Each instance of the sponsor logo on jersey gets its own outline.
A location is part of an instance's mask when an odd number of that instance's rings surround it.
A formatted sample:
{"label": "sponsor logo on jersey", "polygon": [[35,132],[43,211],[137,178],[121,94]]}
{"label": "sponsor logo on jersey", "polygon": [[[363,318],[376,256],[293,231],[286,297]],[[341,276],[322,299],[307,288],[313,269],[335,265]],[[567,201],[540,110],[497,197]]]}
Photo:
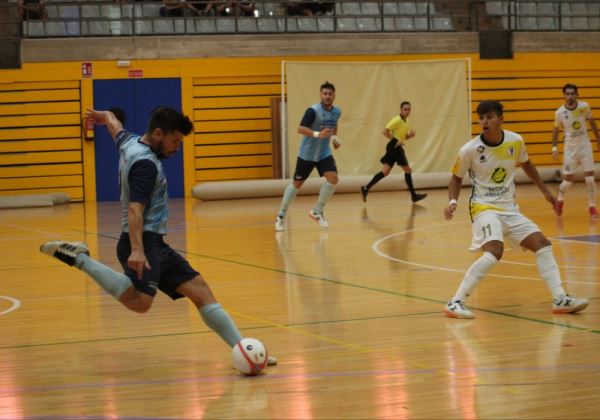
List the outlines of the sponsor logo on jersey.
{"label": "sponsor logo on jersey", "polygon": [[507,175],[507,172],[505,168],[499,167],[495,169],[494,168],[493,174],[492,172],[491,178],[494,182],[498,184],[503,183]]}

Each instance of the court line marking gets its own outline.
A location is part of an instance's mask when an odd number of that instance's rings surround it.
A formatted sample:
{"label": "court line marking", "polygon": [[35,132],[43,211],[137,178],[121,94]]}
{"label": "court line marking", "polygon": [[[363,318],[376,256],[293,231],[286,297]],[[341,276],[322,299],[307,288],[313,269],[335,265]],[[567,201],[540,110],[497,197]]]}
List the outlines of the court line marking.
{"label": "court line marking", "polygon": [[[133,336],[113,337],[83,340],[65,341],[41,343],[24,344],[18,345],[0,347],[0,350],[14,349],[19,348],[31,348],[49,346],[77,344],[84,344],[134,339],[160,338],[169,337],[193,335],[214,334],[212,330],[196,330],[191,331],[172,333],[144,335]],[[283,324],[284,327],[291,328],[305,326],[322,325],[351,322],[356,322],[395,318],[400,318],[439,314],[439,311],[431,312],[423,312],[393,315],[380,316],[343,319],[326,320],[322,321],[313,321],[302,323],[297,323]],[[239,328],[242,331],[258,330],[271,328],[275,326],[263,321],[262,325]]]}
{"label": "court line marking", "polygon": [[[194,383],[232,382],[249,379],[241,375],[225,375],[208,377],[204,376],[126,381],[118,383],[95,382],[85,383],[23,387],[17,388],[7,388],[0,391],[0,396],[28,393],[48,392],[72,389],[87,389],[118,388],[153,385],[169,385],[173,386]],[[439,373],[439,370],[431,368],[418,368],[412,369],[373,370],[312,372],[306,373],[273,373],[259,376],[252,379],[264,382],[288,381],[294,379],[304,379],[334,377],[348,377],[394,375],[418,375]],[[525,370],[530,371],[577,371],[581,370],[592,371],[600,370],[600,365],[568,365],[562,366],[515,368],[454,368],[446,369],[447,374],[487,372],[492,371],[509,372]],[[506,387],[507,384],[497,384],[477,383],[476,386],[493,386]],[[510,387],[528,385],[528,383],[508,384]],[[37,417],[25,417],[29,418],[39,418]]]}
{"label": "court line marking", "polygon": [[[363,353],[377,352],[377,350],[331,338],[320,334],[315,334],[271,321],[244,314],[233,312],[238,315],[262,324],[263,327],[268,326],[279,328],[284,328],[295,332],[338,345],[342,347]],[[330,282],[335,284],[359,288],[381,292],[388,294],[410,297],[433,302],[441,302],[433,299],[393,292],[388,290],[375,288],[336,280],[323,278],[312,276],[298,275],[302,277],[315,279],[321,281]],[[565,328],[569,328],[581,331],[595,331],[580,327],[555,323],[511,314],[483,309],[480,311],[513,317],[519,319],[526,320],[558,326]],[[268,267],[264,267],[253,264],[249,264],[238,261],[222,258],[209,256],[205,256],[181,250],[176,251],[186,254],[204,257],[215,260],[225,261],[231,263],[247,266],[251,266],[259,269],[279,272],[291,274],[284,270],[279,270]],[[418,368],[431,369],[428,365],[418,362],[419,363],[411,363]],[[449,375],[453,375],[453,373],[442,369],[433,369],[433,371]],[[519,391],[508,386],[507,391],[514,393]],[[95,233],[98,236],[103,236],[115,239],[114,237]],[[482,384],[486,384],[485,381],[478,381]]]}
{"label": "court line marking", "polygon": [[0,316],[5,315],[16,310],[21,307],[21,303],[18,299],[7,296],[1,296],[0,294],[0,299],[4,299],[9,301],[12,303],[11,307],[1,312],[0,311]]}
{"label": "court line marking", "polygon": [[10,223],[0,222],[0,225],[5,226],[7,226],[13,228],[18,228],[27,231],[45,235],[53,237],[60,237],[60,235],[54,232],[51,232],[43,230],[32,228],[25,226]]}
{"label": "court line marking", "polygon": [[[385,253],[379,249],[382,243],[394,237],[422,230],[429,230],[440,226],[444,226],[448,224],[438,224],[434,225],[430,225],[416,229],[411,229],[394,233],[383,237],[373,243],[371,247],[373,252],[383,258],[397,262],[422,268],[434,270],[459,273],[464,274],[467,270],[456,269],[434,265],[424,264],[419,263],[394,257]],[[524,276],[515,276],[491,273],[486,275],[500,278],[519,279],[538,282],[543,281],[539,278],[530,277]],[[569,280],[569,283],[578,284],[597,284],[593,281],[585,281]],[[529,263],[522,263],[500,260],[500,261],[509,264],[526,265]],[[571,266],[563,266],[559,265],[559,267],[564,269],[569,268],[578,268]],[[535,264],[529,264],[532,266]]]}
{"label": "court line marking", "polygon": [[[288,271],[271,267],[267,267],[235,260],[187,251],[173,248],[175,251],[196,257],[208,259],[248,267],[295,276],[308,279],[316,280],[338,285],[382,293],[390,295],[405,297],[433,303],[444,304],[448,301],[403,293],[393,291],[349,282],[310,275]],[[600,330],[570,325],[565,324],[498,311],[470,306],[471,308],[479,311],[518,319],[547,325],[589,332],[596,334],[600,334]],[[96,232],[85,232],[74,230],[89,235],[95,235],[102,237],[118,240],[118,237],[116,237]],[[414,230],[424,230],[430,227],[422,227]]]}

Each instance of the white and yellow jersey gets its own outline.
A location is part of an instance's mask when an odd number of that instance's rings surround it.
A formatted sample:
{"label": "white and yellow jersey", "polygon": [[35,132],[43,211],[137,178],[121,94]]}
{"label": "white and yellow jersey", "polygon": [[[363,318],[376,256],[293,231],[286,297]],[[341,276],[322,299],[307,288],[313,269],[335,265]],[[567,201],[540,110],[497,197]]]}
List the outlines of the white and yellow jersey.
{"label": "white and yellow jersey", "polygon": [[477,136],[464,145],[460,150],[455,164],[452,169],[452,174],[463,179],[468,172],[472,181],[473,188],[470,200],[470,208],[471,218],[474,218],[483,212],[492,211],[506,213],[514,213],[519,211],[515,198],[515,186],[514,179],[517,163],[525,162],[529,159],[523,139],[519,134],[503,129],[503,141],[496,146],[488,145],[482,135]]}
{"label": "white and yellow jersey", "polygon": [[571,110],[567,109],[564,104],[555,112],[555,119],[554,126],[557,128],[562,128],[565,138],[564,137],[565,147],[574,146],[583,142],[589,142],[586,120],[593,118],[590,106],[585,102],[581,101],[577,101],[577,105],[575,109]]}

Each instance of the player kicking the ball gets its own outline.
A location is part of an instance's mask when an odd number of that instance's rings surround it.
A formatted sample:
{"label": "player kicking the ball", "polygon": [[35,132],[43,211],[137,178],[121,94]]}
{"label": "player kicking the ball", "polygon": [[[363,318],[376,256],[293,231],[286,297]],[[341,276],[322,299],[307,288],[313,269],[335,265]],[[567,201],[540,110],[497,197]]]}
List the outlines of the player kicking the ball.
{"label": "player kicking the ball", "polygon": [[588,300],[568,296],[562,286],[560,273],[554,257],[550,241],[545,237],[536,224],[523,215],[514,200],[515,190],[514,175],[518,163],[524,171],[544,195],[547,201],[554,205],[555,198],[545,185],[535,167],[529,160],[523,138],[516,133],[502,129],[503,117],[503,105],[496,101],[483,101],[476,107],[482,133],[468,142],[460,149],[457,160],[452,170],[452,175],[449,185],[449,205],[443,210],[446,220],[451,220],[456,209],[463,176],[468,172],[472,180],[473,188],[470,204],[473,238],[470,250],[482,250],[483,254],[467,271],[455,295],[445,307],[445,314],[450,317],[459,318],[474,318],[474,314],[464,306],[466,300],[483,278],[500,259],[504,249],[503,237],[507,237],[522,247],[535,253],[538,270],[554,300],[552,311],[557,314],[578,312],[588,307]]}
{"label": "player kicking the ball", "polygon": [[[158,289],[174,300],[185,296],[195,304],[204,323],[213,330],[232,348],[243,338],[235,324],[223,307],[218,303],[210,288],[203,278],[183,257],[164,242],[163,237],[167,232],[168,205],[167,184],[161,160],[176,153],[184,137],[192,131],[193,126],[189,118],[170,108],[160,106],[152,114],[147,132],[142,136],[126,131],[111,111],[86,110],[86,118],[99,125],[106,125],[120,153],[119,171],[121,191],[122,219],[122,232],[117,247],[117,254],[125,274],[117,272],[90,257],[87,245],[81,242],[50,241],[41,245],[40,251],[86,273],[103,289],[130,310],[139,313],[147,312],[152,305]],[[268,364],[276,364],[277,360],[270,356]]]}

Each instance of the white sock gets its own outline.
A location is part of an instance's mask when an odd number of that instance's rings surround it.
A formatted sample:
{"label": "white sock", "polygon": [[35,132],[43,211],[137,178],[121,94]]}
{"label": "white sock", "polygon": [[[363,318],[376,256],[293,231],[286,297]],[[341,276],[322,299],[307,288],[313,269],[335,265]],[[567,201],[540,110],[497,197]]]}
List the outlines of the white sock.
{"label": "white sock", "polygon": [[210,327],[214,331],[232,348],[242,337],[234,322],[222,306],[218,303],[213,303],[202,306],[199,310],[201,316],[206,325]]}
{"label": "white sock", "polygon": [[464,302],[466,299],[476,287],[483,278],[498,261],[494,255],[488,252],[484,252],[482,256],[472,264],[466,273],[456,293],[452,299],[452,303],[459,300]]}
{"label": "white sock", "polygon": [[552,246],[547,246],[540,249],[535,253],[538,270],[542,278],[546,284],[553,297],[554,300],[559,301],[566,295],[566,293],[562,286],[562,283],[559,269],[552,251]]}
{"label": "white sock", "polygon": [[586,176],[585,179],[587,189],[588,197],[589,207],[595,207],[596,197],[596,187],[595,180],[594,176]]}
{"label": "white sock", "polygon": [[320,189],[319,197],[315,206],[313,210],[317,215],[323,211],[323,208],[329,199],[333,194],[335,190],[335,185],[328,183],[330,182],[325,182]]}
{"label": "white sock", "polygon": [[285,217],[287,210],[287,209],[290,204],[294,199],[296,195],[298,190],[294,187],[293,183],[289,183],[284,192],[280,209],[278,213],[279,216],[284,217]]}
{"label": "white sock", "polygon": [[128,276],[122,273],[117,272],[111,268],[93,259],[84,253],[79,253],[75,259],[75,267],[86,273],[104,290],[118,300],[127,289],[132,286],[132,283]]}
{"label": "white sock", "polygon": [[564,195],[569,188],[573,185],[573,182],[569,181],[563,180],[559,186],[558,196],[557,199],[561,201],[565,200],[564,199]]}

